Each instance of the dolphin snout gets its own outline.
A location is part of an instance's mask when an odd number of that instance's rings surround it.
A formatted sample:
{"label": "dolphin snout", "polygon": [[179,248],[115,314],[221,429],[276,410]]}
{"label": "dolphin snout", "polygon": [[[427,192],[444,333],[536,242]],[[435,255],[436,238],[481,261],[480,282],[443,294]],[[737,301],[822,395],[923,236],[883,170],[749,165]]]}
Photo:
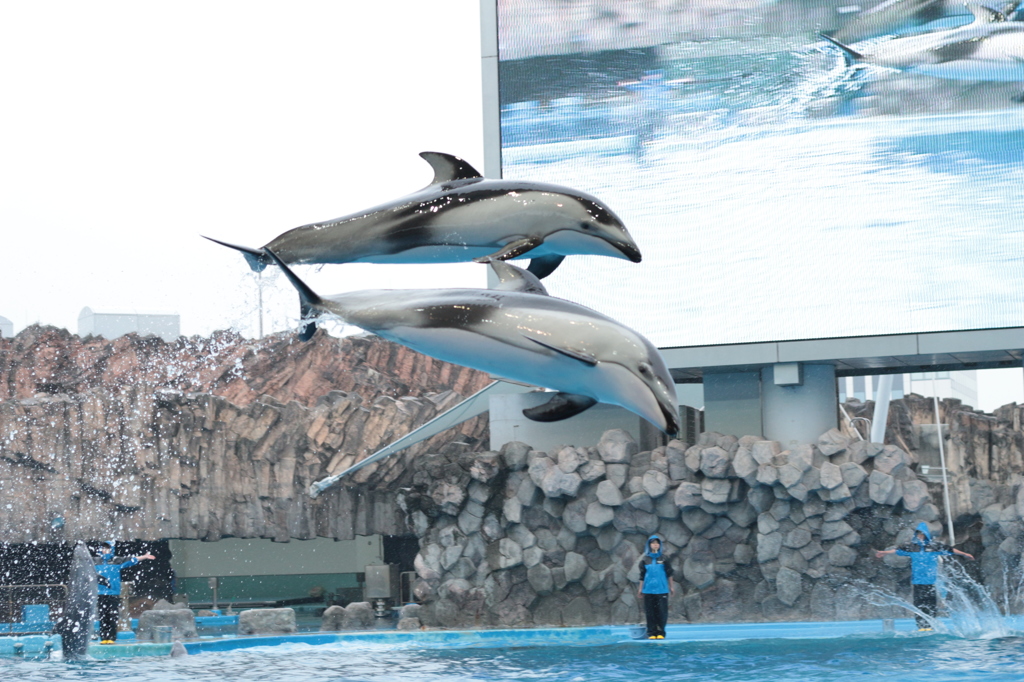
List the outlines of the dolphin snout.
{"label": "dolphin snout", "polygon": [[642,256],[638,247],[633,242],[620,242],[622,241],[613,243],[617,249],[629,260],[634,263],[638,263],[642,261]]}
{"label": "dolphin snout", "polygon": [[664,430],[667,435],[672,436],[678,435],[681,426],[678,408],[674,406],[669,406],[664,403],[660,403],[661,410],[666,424]]}

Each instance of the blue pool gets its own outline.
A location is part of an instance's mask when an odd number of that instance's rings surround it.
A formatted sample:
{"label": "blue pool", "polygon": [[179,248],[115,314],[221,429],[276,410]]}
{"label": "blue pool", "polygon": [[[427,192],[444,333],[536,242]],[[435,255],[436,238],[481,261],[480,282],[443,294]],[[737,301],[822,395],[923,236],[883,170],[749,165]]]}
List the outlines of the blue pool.
{"label": "blue pool", "polygon": [[668,639],[656,642],[629,639],[629,628],[620,627],[503,631],[334,634],[320,633],[278,638],[226,639],[189,643],[190,657],[168,658],[168,645],[102,647],[96,652],[112,658],[77,663],[39,660],[0,659],[0,680],[123,680],[163,682],[183,680],[267,680],[271,682],[385,680],[556,680],[560,681],[633,680],[651,675],[660,680],[719,680],[745,682],[760,680],[895,680],[939,682],[946,680],[1019,680],[1024,678],[1024,627],[1009,617],[996,632],[979,632],[967,637],[942,632],[918,634],[909,620],[896,620],[894,631],[884,632],[883,622],[670,626]]}

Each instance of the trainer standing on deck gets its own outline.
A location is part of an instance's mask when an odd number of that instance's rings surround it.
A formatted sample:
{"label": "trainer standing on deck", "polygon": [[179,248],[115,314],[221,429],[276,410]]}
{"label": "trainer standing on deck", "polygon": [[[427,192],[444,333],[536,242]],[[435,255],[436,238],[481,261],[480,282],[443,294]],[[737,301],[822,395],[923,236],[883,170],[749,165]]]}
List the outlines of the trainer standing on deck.
{"label": "trainer standing on deck", "polygon": [[155,558],[152,554],[141,555],[133,557],[119,557],[114,555],[116,542],[107,540],[104,544],[102,554],[94,559],[98,576],[98,607],[100,623],[100,632],[101,644],[115,644],[117,637],[118,619],[121,597],[121,570],[139,563],[141,559],[151,560]]}
{"label": "trainer standing on deck", "polygon": [[639,565],[639,577],[638,598],[642,598],[646,618],[648,639],[664,639],[668,613],[668,600],[673,591],[671,577],[674,570],[662,555],[660,538],[656,535],[651,535],[647,542],[647,550]]}
{"label": "trainer standing on deck", "polygon": [[[913,591],[913,605],[922,613],[933,620],[937,615],[937,599],[935,584],[937,578],[939,557],[954,555],[962,556],[974,560],[973,556],[933,540],[926,522],[921,522],[915,531],[913,541],[896,549],[876,551],[876,559],[889,554],[911,557],[911,579]],[[915,618],[920,632],[932,630],[931,622],[918,614]]]}

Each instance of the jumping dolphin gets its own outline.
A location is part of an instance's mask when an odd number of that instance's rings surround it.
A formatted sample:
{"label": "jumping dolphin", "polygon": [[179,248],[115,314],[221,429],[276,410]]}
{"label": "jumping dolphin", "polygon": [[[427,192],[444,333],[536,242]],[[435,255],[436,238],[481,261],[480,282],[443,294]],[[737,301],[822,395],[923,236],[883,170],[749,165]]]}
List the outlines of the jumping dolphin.
{"label": "jumping dolphin", "polygon": [[56,628],[62,638],[62,650],[65,660],[74,660],[86,657],[88,652],[88,644],[91,638],[97,606],[98,596],[97,574],[92,556],[84,543],[80,542],[74,547],[69,573],[66,600],[58,620]]}
{"label": "jumping dolphin", "polygon": [[[471,165],[456,156],[435,152],[420,153],[436,173],[431,184],[419,191],[383,205],[336,219],[298,227],[283,233],[265,246],[289,264],[366,263],[438,263],[531,257],[530,271],[542,278],[551,273],[566,255],[601,255],[641,262],[641,253],[619,218],[606,205],[588,194],[555,185],[518,181],[485,179]],[[212,241],[241,251],[254,271],[262,271],[269,262],[262,250],[236,245],[206,237]]]}
{"label": "jumping dolphin", "polygon": [[958,28],[893,39],[879,46],[872,52],[863,54],[827,36],[821,36],[842,50],[848,64],[859,62],[949,80],[992,81],[1024,81],[1024,23],[1007,21],[1003,13],[978,5],[968,5],[975,18],[972,23]]}
{"label": "jumping dolphin", "polygon": [[549,404],[535,408],[526,416],[541,421],[555,421],[575,415],[598,402],[618,405],[649,421],[669,435],[677,434],[680,425],[674,383],[658,350],[645,337],[592,310],[565,300],[523,291],[483,289],[368,290],[323,297],[316,294],[267,248],[265,253],[280,266],[299,294],[304,315],[330,313],[353,325],[437,359],[458,364],[511,380],[559,391]]}
{"label": "jumping dolphin", "polygon": [[[957,0],[886,0],[856,15],[844,26],[829,36],[845,45],[885,35],[898,34],[917,28],[925,30],[942,20],[943,28],[952,28],[948,24],[955,22],[960,24],[969,23],[971,14],[964,2]],[[996,9],[1007,18],[1015,12],[1019,4],[1019,0],[1010,0]]]}
{"label": "jumping dolphin", "polygon": [[831,34],[832,38],[845,44],[857,42],[885,35],[898,33],[928,24],[948,16],[970,15],[962,3],[950,2],[946,0],[886,0],[855,15],[845,26]]}

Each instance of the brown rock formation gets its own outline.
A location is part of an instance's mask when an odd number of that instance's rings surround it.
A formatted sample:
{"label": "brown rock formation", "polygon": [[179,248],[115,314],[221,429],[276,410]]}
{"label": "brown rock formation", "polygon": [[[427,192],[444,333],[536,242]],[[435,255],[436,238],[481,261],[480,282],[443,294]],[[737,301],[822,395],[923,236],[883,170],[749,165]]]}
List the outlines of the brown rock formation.
{"label": "brown rock formation", "polygon": [[[1012,404],[1001,407],[993,414],[982,413],[956,399],[939,400],[940,420],[946,432],[944,449],[950,480],[952,516],[957,519],[979,513],[988,499],[973,499],[971,481],[983,481],[997,485],[1011,485],[1024,474],[1024,406]],[[935,421],[934,400],[910,393],[902,399],[891,401],[885,440],[915,455],[928,447],[922,440],[922,427],[933,428]],[[873,417],[874,402],[851,401],[843,405],[850,417]],[[848,425],[845,433],[853,435]]]}
{"label": "brown rock formation", "polygon": [[477,449],[487,438],[486,417],[479,417],[357,474],[350,489],[337,489],[313,502],[306,493],[311,482],[340,471],[424,423],[491,381],[483,373],[436,361],[375,337],[333,338],[320,333],[308,344],[299,343],[288,333],[253,342],[228,333],[167,343],[155,337],[79,338],[61,329],[31,327],[12,339],[0,339],[0,498],[0,541],[52,541],[104,537],[149,539],[170,538],[270,537],[280,541],[319,535],[344,539],[357,534],[403,532],[404,520],[391,493],[412,458],[421,452]]}

